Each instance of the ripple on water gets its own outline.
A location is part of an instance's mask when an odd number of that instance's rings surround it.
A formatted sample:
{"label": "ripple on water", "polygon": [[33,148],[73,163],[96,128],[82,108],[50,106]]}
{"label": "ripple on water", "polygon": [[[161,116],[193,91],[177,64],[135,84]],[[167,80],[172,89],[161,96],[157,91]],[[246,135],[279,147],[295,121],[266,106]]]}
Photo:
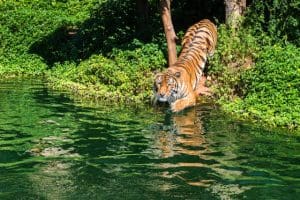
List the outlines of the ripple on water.
{"label": "ripple on water", "polygon": [[162,199],[295,199],[300,195],[299,136],[276,134],[271,131],[256,128],[250,124],[235,122],[209,104],[204,104],[174,115],[164,110],[158,110],[148,107],[139,108],[103,105],[88,106],[70,99],[63,93],[47,89],[42,81],[35,80],[13,80],[0,83],[0,199],[18,198],[55,199]]}

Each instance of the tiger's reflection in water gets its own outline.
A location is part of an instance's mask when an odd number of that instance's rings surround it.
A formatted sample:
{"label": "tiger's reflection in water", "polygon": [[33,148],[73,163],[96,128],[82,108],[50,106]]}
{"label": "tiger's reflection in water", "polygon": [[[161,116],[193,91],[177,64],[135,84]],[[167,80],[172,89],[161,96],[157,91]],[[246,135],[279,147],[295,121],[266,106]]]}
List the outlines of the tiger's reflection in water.
{"label": "tiger's reflection in water", "polygon": [[159,133],[156,140],[156,145],[159,150],[160,148],[160,158],[166,158],[181,154],[192,155],[199,155],[206,149],[205,147],[204,132],[203,127],[200,116],[197,116],[196,108],[189,108],[186,112],[178,114],[173,114],[170,119],[169,126],[165,127]]}
{"label": "tiger's reflection in water", "polygon": [[[233,196],[240,194],[249,189],[249,187],[242,187],[237,184],[224,184],[220,182],[221,177],[224,177],[225,179],[234,181],[236,178],[241,176],[242,172],[240,170],[223,168],[231,165],[230,160],[236,158],[235,151],[235,147],[229,142],[225,152],[221,151],[213,139],[216,139],[212,133],[205,129],[203,122],[201,119],[204,110],[195,107],[188,109],[182,113],[177,113],[166,117],[171,120],[165,122],[165,126],[157,134],[154,146],[159,153],[155,154],[162,160],[157,166],[161,171],[158,175],[165,180],[166,180],[162,188],[175,189],[177,186],[173,183],[179,180],[184,182],[189,185],[199,187],[210,191],[221,198],[229,199]],[[223,140],[229,139],[224,136]]]}
{"label": "tiger's reflection in water", "polygon": [[160,162],[157,167],[162,170],[159,174],[159,176],[167,180],[168,180],[162,188],[174,189],[175,185],[169,182],[173,180],[178,180],[183,181],[190,185],[204,187],[208,187],[212,180],[205,178],[197,177],[191,178],[193,179],[188,178],[191,171],[202,169],[206,167],[206,164],[201,161],[205,157],[205,153],[208,149],[205,140],[204,130],[201,118],[195,107],[193,107],[186,110],[182,113],[171,114],[171,116],[166,116],[165,126],[159,131],[155,141],[155,146],[158,151],[156,155],[164,161]]}

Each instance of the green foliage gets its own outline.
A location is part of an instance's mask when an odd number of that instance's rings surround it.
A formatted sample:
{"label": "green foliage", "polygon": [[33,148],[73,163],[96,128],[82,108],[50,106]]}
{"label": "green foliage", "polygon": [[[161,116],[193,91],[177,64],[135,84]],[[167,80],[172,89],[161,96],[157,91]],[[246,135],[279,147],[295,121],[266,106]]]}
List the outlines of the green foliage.
{"label": "green foliage", "polygon": [[21,73],[34,74],[40,74],[41,71],[45,70],[45,65],[41,57],[30,53],[30,48],[35,42],[39,41],[46,36],[52,33],[56,29],[62,26],[75,24],[87,18],[90,10],[95,1],[83,1],[67,0],[63,1],[49,0],[42,1],[38,0],[20,0],[22,1],[7,0],[0,4],[0,53],[0,61],[1,65],[0,74],[10,73],[23,74]]}
{"label": "green foliage", "polygon": [[158,22],[155,27],[153,21],[158,18],[154,14],[148,17],[149,20],[141,25],[140,19],[136,10],[136,2],[129,0],[122,1],[116,0],[112,0],[110,1],[105,1],[95,2],[93,7],[90,11],[88,18],[77,23],[76,24],[68,23],[55,29],[55,31],[45,37],[41,40],[36,42],[31,46],[30,51],[43,57],[48,65],[52,67],[55,62],[73,61],[78,63],[94,54],[107,54],[114,48],[122,46],[129,43],[135,38],[141,39],[145,41],[151,41],[155,31],[158,32],[161,30],[161,25],[157,28]]}
{"label": "green foliage", "polygon": [[[114,49],[108,57],[104,57],[103,55],[93,55],[88,60],[81,62],[76,68],[76,64],[70,65],[70,63],[58,64],[53,68],[53,72],[50,79],[53,80],[61,79],[68,83],[69,87],[77,87],[76,93],[82,95],[100,99],[106,99],[112,102],[125,102],[130,103],[145,102],[149,102],[150,98],[152,95],[153,71],[157,70],[161,70],[166,63],[164,56],[158,45],[152,43],[144,44],[137,40],[128,45],[128,50]],[[83,88],[88,89],[84,86],[88,86],[89,95],[81,92],[79,88]],[[80,83],[77,86],[73,83]]]}
{"label": "green foliage", "polygon": [[214,90],[219,103],[224,110],[233,114],[239,119],[243,118],[248,120],[263,121],[266,125],[287,127],[291,129],[299,129],[300,119],[300,75],[300,57],[298,56],[300,52],[299,48],[290,44],[286,45],[280,40],[274,44],[275,37],[268,36],[265,32],[254,37],[255,28],[244,27],[239,30],[231,30],[222,25],[218,27],[218,45],[214,56],[210,59],[208,73],[212,77],[212,81],[209,82]]}
{"label": "green foliage", "polygon": [[253,0],[248,10],[245,20],[245,25],[252,27],[256,36],[267,34],[274,42],[282,41],[286,42],[287,41],[291,42],[299,47],[300,45],[300,0],[269,0],[265,1],[257,0]]}
{"label": "green foliage", "polygon": [[293,129],[295,128],[299,128],[300,124],[300,56],[299,58],[300,50],[291,44],[284,47],[277,45],[273,46],[267,46],[262,49],[256,63],[255,67],[243,73],[242,78],[246,93],[245,93],[244,97],[226,105],[225,107],[227,110],[240,115],[246,118],[250,117],[254,119],[262,120],[268,124],[280,126],[286,126]]}
{"label": "green foliage", "polygon": [[208,83],[213,87],[216,97],[222,101],[232,100],[236,95],[240,95],[243,89],[240,84],[241,78],[241,74],[250,67],[254,64],[254,61],[260,48],[254,36],[253,37],[248,29],[242,29],[238,31],[230,29],[224,25],[220,25],[218,28],[218,38],[217,47],[213,56],[209,58],[208,75],[212,77],[213,82]]}
{"label": "green foliage", "polygon": [[[162,69],[165,64],[165,59],[160,47],[152,43],[144,44],[133,38],[139,38],[145,41],[156,40],[161,46],[164,37],[155,33],[163,32],[160,22],[160,17],[157,13],[157,2],[149,1],[148,7],[149,11],[147,19],[140,19],[136,10],[135,1],[128,0],[122,1],[117,0],[107,1],[89,0],[85,1],[71,0],[51,0],[43,1],[37,0],[33,1],[25,0],[20,1],[8,0],[0,4],[0,54],[0,75],[11,75],[31,74],[40,75],[46,72],[52,81],[53,85],[60,86],[75,85],[79,88],[90,88],[89,92],[99,97],[108,98],[114,97],[115,101],[138,101],[148,98],[152,95],[152,83],[153,71]],[[83,96],[92,96],[87,91]]]}
{"label": "green foliage", "polygon": [[149,2],[149,14],[147,23],[143,26],[144,30],[143,32],[139,26],[141,20],[137,17],[135,1],[127,0],[123,1],[115,0],[108,1],[90,0],[85,1],[71,0],[45,0],[47,1],[36,0],[32,1],[28,0],[17,1],[13,0],[9,0],[0,4],[0,59],[1,67],[0,74],[12,73],[19,74],[39,74],[47,68],[51,68],[56,62],[66,62],[66,61],[79,63],[83,60],[87,59],[93,54],[107,54],[114,48],[119,47],[130,42],[135,38],[152,40],[152,36],[161,31],[162,29],[159,16],[152,10],[158,5],[153,1]]}

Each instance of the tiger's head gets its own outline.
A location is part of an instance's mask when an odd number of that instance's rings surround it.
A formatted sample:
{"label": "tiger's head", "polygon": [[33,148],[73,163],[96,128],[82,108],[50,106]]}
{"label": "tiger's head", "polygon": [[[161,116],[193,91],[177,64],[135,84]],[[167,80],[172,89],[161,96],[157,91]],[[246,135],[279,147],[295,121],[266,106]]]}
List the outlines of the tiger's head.
{"label": "tiger's head", "polygon": [[178,72],[172,73],[169,69],[168,71],[160,73],[159,73],[155,76],[154,85],[154,99],[156,103],[156,101],[163,102],[167,102],[171,103],[180,98],[179,89],[179,82],[180,72]]}

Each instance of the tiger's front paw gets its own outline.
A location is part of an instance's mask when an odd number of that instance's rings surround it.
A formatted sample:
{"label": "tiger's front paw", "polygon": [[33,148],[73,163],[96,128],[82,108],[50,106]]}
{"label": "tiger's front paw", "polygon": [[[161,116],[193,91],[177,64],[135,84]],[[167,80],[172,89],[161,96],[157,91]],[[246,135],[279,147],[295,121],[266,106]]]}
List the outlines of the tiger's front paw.
{"label": "tiger's front paw", "polygon": [[174,112],[178,112],[184,109],[185,108],[185,104],[184,106],[180,101],[177,101],[171,104],[171,111]]}
{"label": "tiger's front paw", "polygon": [[171,108],[172,112],[178,112],[188,107],[193,106],[196,104],[196,99],[194,95],[189,95],[188,97],[181,99],[174,101],[176,102],[171,103]]}

